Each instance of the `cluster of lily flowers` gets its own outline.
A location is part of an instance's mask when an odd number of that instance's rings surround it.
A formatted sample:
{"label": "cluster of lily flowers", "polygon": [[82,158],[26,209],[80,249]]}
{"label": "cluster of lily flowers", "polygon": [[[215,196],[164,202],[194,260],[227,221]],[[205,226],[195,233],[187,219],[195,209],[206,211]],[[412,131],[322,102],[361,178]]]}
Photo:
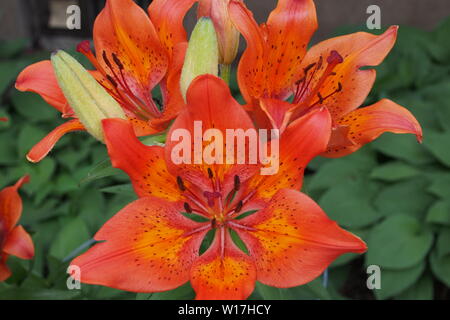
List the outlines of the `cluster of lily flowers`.
{"label": "cluster of lily flowers", "polygon": [[[420,142],[422,135],[421,126],[407,109],[387,99],[359,109],[375,82],[376,70],[362,67],[379,65],[395,44],[398,27],[392,26],[379,36],[360,32],[323,41],[307,49],[310,39],[317,28],[314,0],[280,0],[264,24],[258,25],[244,3],[238,0],[154,0],[146,12],[131,0],[108,0],[95,22],[93,35],[95,54],[87,40],[76,48],[89,59],[96,70],[87,71],[72,57],[63,51],[53,52],[52,59],[28,66],[17,78],[16,89],[37,93],[69,120],[53,130],[29,151],[27,158],[33,163],[42,160],[64,134],[74,131],[86,131],[106,145],[112,164],[128,174],[138,198],[105,223],[95,236],[96,244],[70,263],[80,268],[81,282],[136,292],[159,292],[174,289],[190,281],[198,299],[247,299],[254,289],[256,281],[273,287],[286,288],[305,284],[320,276],[332,261],[346,252],[363,253],[368,248],[360,238],[342,229],[324,213],[312,199],[300,191],[306,166],[315,156],[342,157],[354,152],[385,132],[415,134]],[[204,129],[278,129],[280,167],[276,175],[259,174],[260,164],[174,163],[171,157],[175,144],[168,139],[164,146],[146,146],[137,137],[169,131],[166,136],[181,128],[192,132],[194,121],[201,121]],[[32,239],[21,226],[16,226],[21,212],[21,202],[17,190],[29,177],[23,177],[15,186],[4,189],[0,194],[0,282],[11,274],[5,263],[9,254],[30,260],[34,253]],[[237,56],[240,34],[245,38],[247,46],[238,64],[237,80],[246,105],[240,105],[231,94],[228,86],[231,65]],[[198,21],[188,42],[182,19],[197,1]],[[214,230],[212,245],[200,255],[200,246],[207,233]],[[231,229],[241,238],[247,248],[246,253],[235,244],[230,234]],[[188,213],[204,218],[201,223],[187,218]],[[161,91],[162,101],[152,97],[155,88]]]}

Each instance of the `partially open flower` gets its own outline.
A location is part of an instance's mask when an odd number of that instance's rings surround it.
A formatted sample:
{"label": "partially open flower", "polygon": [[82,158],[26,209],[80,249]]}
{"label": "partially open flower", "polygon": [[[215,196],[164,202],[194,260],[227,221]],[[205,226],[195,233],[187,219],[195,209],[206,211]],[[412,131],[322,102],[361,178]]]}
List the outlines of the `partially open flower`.
{"label": "partially open flower", "polygon": [[17,224],[20,218],[22,211],[22,201],[18,193],[18,189],[25,183],[29,181],[29,176],[24,176],[13,186],[7,187],[0,191],[0,282],[5,280],[11,276],[11,272],[6,264],[8,257],[12,255],[22,259],[32,259],[34,255],[34,246],[30,236],[23,227]]}
{"label": "partially open flower", "polygon": [[199,2],[198,17],[210,17],[214,24],[218,37],[220,55],[219,64],[230,65],[234,60],[238,52],[240,34],[231,20],[228,11],[228,5],[231,0],[200,0]]}
{"label": "partially open flower", "polygon": [[109,118],[117,118],[126,119],[126,116],[121,107],[95,79],[80,63],[64,51],[60,50],[52,55],[51,59],[59,85],[76,116],[90,134],[100,141],[104,141],[101,120]]}

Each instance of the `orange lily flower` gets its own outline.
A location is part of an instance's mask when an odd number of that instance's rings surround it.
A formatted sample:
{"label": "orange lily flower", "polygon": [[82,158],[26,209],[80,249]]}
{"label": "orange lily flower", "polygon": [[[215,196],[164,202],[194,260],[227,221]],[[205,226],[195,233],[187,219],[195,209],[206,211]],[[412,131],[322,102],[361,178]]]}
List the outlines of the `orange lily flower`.
{"label": "orange lily flower", "polygon": [[[256,280],[268,285],[284,288],[304,284],[319,276],[334,259],[346,252],[363,253],[366,249],[365,243],[330,220],[315,202],[297,190],[301,188],[304,168],[311,159],[325,150],[331,133],[331,119],[326,107],[313,111],[296,120],[285,132],[279,142],[280,167],[277,174],[264,176],[258,174],[258,165],[238,164],[175,164],[171,157],[176,144],[169,138],[165,147],[143,145],[136,137],[130,124],[122,119],[103,119],[105,139],[113,165],[129,175],[139,199],[125,207],[103,226],[95,236],[99,243],[70,263],[80,267],[81,282],[102,285],[134,292],[159,292],[173,289],[190,280],[197,299],[245,299],[252,293]],[[186,106],[174,122],[168,136],[179,129],[188,130],[194,138],[194,121],[201,121],[204,130],[215,128],[225,135],[227,129],[254,129],[253,123],[246,112],[233,98],[224,81],[210,74],[195,78],[188,90]],[[214,242],[204,254],[199,255],[199,248],[208,230],[215,230]],[[229,230],[234,230],[246,244],[249,254],[238,248],[230,237]],[[184,216],[183,212],[195,214],[207,218],[206,222],[195,222]],[[240,219],[236,219],[243,213],[258,208],[256,213]],[[203,144],[203,152],[209,146]]]}
{"label": "orange lily flower", "polygon": [[5,280],[10,277],[11,273],[6,264],[9,254],[24,259],[32,259],[34,255],[34,246],[30,235],[25,231],[23,227],[17,224],[20,218],[22,210],[22,201],[18,193],[18,189],[25,183],[29,182],[29,176],[24,176],[14,186],[8,187],[0,191],[0,282]]}
{"label": "orange lily flower", "polygon": [[[153,134],[165,129],[168,124],[177,114],[183,102],[179,88],[179,79],[186,49],[186,33],[182,24],[184,16],[196,0],[182,0],[175,2],[168,0],[154,0],[148,9],[149,16],[132,0],[108,0],[105,7],[95,20],[93,36],[97,57],[91,51],[89,41],[84,41],[78,45],[77,50],[85,55],[96,69],[92,74],[105,89],[120,103],[133,126],[137,135],[146,135]],[[44,158],[62,136],[71,131],[85,130],[68,104],[57,82],[51,62],[47,60],[32,65],[23,70],[16,81],[16,89],[23,91],[30,91],[40,94],[43,99],[62,113],[63,118],[75,118],[58,127],[49,134],[28,153],[27,158],[34,163]],[[151,91],[159,83],[163,98],[162,107],[152,99]]]}
{"label": "orange lily flower", "polygon": [[[329,147],[323,156],[338,157],[350,154],[385,132],[404,133],[414,133],[420,142],[422,138],[422,131],[418,122],[408,110],[389,100],[384,99],[368,107],[357,109],[365,100],[374,84],[376,73],[375,69],[360,69],[363,67],[380,65],[395,43],[398,27],[392,26],[384,34],[377,36],[368,33],[360,32],[327,40],[320,43],[307,50],[307,45],[318,26],[315,7],[313,0],[279,0],[276,8],[270,15],[266,23],[260,26],[255,21],[252,14],[241,1],[231,0],[229,7],[230,17],[247,42],[247,48],[243,55],[238,67],[238,80],[241,91],[247,103],[249,111],[261,127],[274,127],[283,130],[293,121],[313,108],[324,106],[330,111],[333,121],[333,132]],[[291,103],[284,101],[293,96]]]}

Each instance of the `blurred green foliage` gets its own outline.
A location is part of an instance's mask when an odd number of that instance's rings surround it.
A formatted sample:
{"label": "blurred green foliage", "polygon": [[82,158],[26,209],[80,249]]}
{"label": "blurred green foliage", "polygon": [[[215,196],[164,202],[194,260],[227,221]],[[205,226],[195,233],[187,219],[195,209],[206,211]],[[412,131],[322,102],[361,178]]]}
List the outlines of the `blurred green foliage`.
{"label": "blurred green foliage", "polygon": [[[366,255],[347,254],[336,260],[330,267],[326,287],[321,277],[306,285],[289,289],[272,288],[258,283],[251,299],[444,299],[449,297],[450,275],[450,44],[450,18],[432,32],[428,32],[401,26],[397,46],[378,70],[377,82],[366,104],[370,104],[385,97],[403,105],[414,113],[424,127],[424,144],[418,144],[413,136],[385,134],[381,138],[352,155],[339,159],[316,158],[311,164],[303,190],[319,202],[328,215],[342,226],[360,236],[368,243],[369,249]],[[10,257],[9,265],[14,272],[12,277],[0,285],[0,299],[191,299],[195,296],[189,284],[169,292],[150,294],[135,294],[98,286],[83,285],[81,290],[67,291],[67,266],[71,259],[90,244],[95,233],[107,219],[135,198],[127,177],[118,170],[111,168],[104,146],[84,133],[70,134],[61,140],[49,156],[39,164],[29,164],[24,156],[31,147],[63,120],[58,120],[59,114],[33,93],[19,93],[12,86],[19,71],[29,64],[48,57],[48,52],[27,52],[28,43],[23,40],[0,42],[0,117],[5,116],[11,120],[0,124],[0,188],[13,183],[25,173],[31,174],[31,182],[22,189],[24,208],[21,222],[32,235],[36,248],[36,258],[30,262]],[[366,267],[373,264],[381,267],[381,289],[371,291],[366,288]],[[144,143],[151,144],[161,142],[161,136],[147,138]],[[232,90],[238,96],[238,89],[234,80]],[[352,32],[356,29],[344,29],[341,33]]]}

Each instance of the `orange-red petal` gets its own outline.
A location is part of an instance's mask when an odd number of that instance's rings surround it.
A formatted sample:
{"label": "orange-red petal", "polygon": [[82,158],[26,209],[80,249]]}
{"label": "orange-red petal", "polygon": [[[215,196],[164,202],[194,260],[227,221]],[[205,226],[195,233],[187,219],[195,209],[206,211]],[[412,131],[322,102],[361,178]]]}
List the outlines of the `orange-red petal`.
{"label": "orange-red petal", "polygon": [[270,15],[266,24],[260,28],[255,21],[251,12],[241,2],[235,1],[230,2],[230,16],[238,29],[247,41],[247,48],[241,59],[238,70],[238,79],[241,90],[247,103],[251,103],[253,98],[265,97],[283,99],[288,96],[294,84],[300,77],[301,63],[306,51],[306,47],[312,35],[317,28],[317,22],[315,6],[312,0],[281,0]]}
{"label": "orange-red petal", "polygon": [[281,189],[288,188],[299,190],[302,186],[304,170],[309,162],[316,156],[325,151],[329,141],[331,132],[331,120],[330,115],[326,108],[320,108],[312,111],[290,124],[282,135],[279,141],[279,171],[272,175],[258,175],[249,180],[248,190],[256,190],[255,197],[260,199],[269,200]]}
{"label": "orange-red petal", "polygon": [[71,109],[68,105],[68,103],[62,91],[59,86],[50,60],[43,60],[45,61],[38,62],[27,67],[21,72],[16,80],[15,87],[21,91],[30,91],[39,94],[44,100],[63,114],[68,114],[72,113]]}
{"label": "orange-red petal", "polygon": [[105,224],[95,236],[95,240],[102,242],[95,245],[85,253],[73,260],[71,265],[80,267],[81,281],[85,283],[102,285],[128,291],[141,292],[159,292],[173,289],[188,281],[191,265],[198,255],[198,249],[206,231],[194,232],[203,225],[186,218],[181,213],[182,209],[178,205],[153,197],[145,197],[137,200],[124,208]]}
{"label": "orange-red petal", "polygon": [[105,140],[113,166],[126,172],[130,177],[135,191],[139,197],[152,196],[164,199],[170,201],[177,201],[183,198],[177,185],[176,178],[168,172],[164,156],[164,148],[157,146],[146,146],[137,139],[132,126],[128,121],[119,119],[107,119],[103,121]]}
{"label": "orange-red petal", "polygon": [[24,176],[16,182],[14,186],[7,187],[0,191],[0,228],[3,234],[8,234],[15,226],[19,220],[21,215],[22,209],[22,201],[20,195],[18,194],[18,190],[21,186],[29,181],[29,176]]}
{"label": "orange-red petal", "polygon": [[254,289],[256,278],[256,271],[252,259],[239,249],[234,244],[227,230],[221,228],[216,232],[216,236],[210,248],[194,262],[191,272],[191,284],[196,293],[196,300],[238,300],[245,299],[251,294]]}
{"label": "orange-red petal", "polygon": [[31,162],[36,163],[42,160],[53,148],[58,141],[67,133],[75,131],[84,131],[85,128],[78,119],[73,119],[62,124],[57,127],[39,142],[31,148],[26,157]]}
{"label": "orange-red petal", "polygon": [[10,255],[13,255],[22,259],[32,259],[34,255],[34,245],[30,235],[26,232],[22,226],[16,226],[12,231],[7,234],[6,242],[5,243],[3,249],[4,252]]}
{"label": "orange-red petal", "polygon": [[[252,121],[242,107],[233,98],[228,87],[223,80],[211,75],[203,75],[195,79],[190,86],[187,93],[187,105],[174,122],[167,136],[166,149],[166,159],[169,169],[173,174],[193,183],[205,191],[211,191],[211,181],[208,175],[208,167],[214,172],[214,176],[223,181],[222,189],[225,195],[233,184],[234,175],[238,174],[243,182],[255,172],[257,165],[243,164],[237,164],[237,152],[234,152],[233,164],[226,164],[226,130],[249,130],[256,134]],[[188,164],[175,164],[172,158],[172,153],[174,149],[180,142],[175,138],[175,134],[181,130],[189,132],[192,143],[188,143],[191,147],[191,158]],[[223,150],[223,157],[217,160],[223,164],[209,164],[205,161],[206,147],[214,145],[218,149]],[[210,129],[216,129],[223,137],[222,141],[205,141],[201,142],[204,133]],[[198,130],[199,136],[196,137],[196,131],[194,131],[194,122],[200,125]],[[194,148],[194,142],[195,138],[199,138],[198,148]],[[248,141],[246,139],[246,150],[249,150]],[[196,163],[196,153],[197,157],[199,163]],[[228,154],[231,160],[231,151]]]}
{"label": "orange-red petal", "polygon": [[[377,66],[382,62],[395,44],[398,27],[393,25],[386,32],[379,36],[368,33],[362,32],[355,33],[326,40],[312,47],[306,54],[302,67],[306,67],[313,63],[317,63],[321,56],[325,62],[332,51],[336,51],[344,60],[333,69],[333,75],[327,77],[325,81],[320,87],[320,94],[325,97],[337,90],[339,82],[342,86],[342,90],[334,94],[322,104],[328,107],[334,120],[336,120],[360,106],[364,101],[372,88],[377,72],[373,69],[367,69],[361,70],[362,67],[369,66]],[[316,73],[312,83],[317,83],[322,74],[322,70]],[[318,100],[315,96],[313,100]]]}
{"label": "orange-red petal", "polygon": [[302,285],[318,277],[328,266],[332,261],[342,254],[350,252],[361,253],[365,252],[367,248],[365,244],[361,239],[339,227],[334,221],[330,220],[317,204],[307,196],[295,190],[284,189],[278,192],[266,208],[239,221],[245,228],[234,228],[246,244],[250,254],[254,260],[257,270],[257,280],[267,285],[284,288]]}
{"label": "orange-red petal", "polygon": [[[151,90],[165,75],[168,65],[168,57],[160,42],[154,27],[144,10],[131,0],[108,0],[105,7],[97,17],[94,26],[94,42],[99,63],[110,76],[121,79],[121,72],[123,72],[127,85],[119,83],[123,90],[127,91],[129,89],[147,105],[151,105]],[[113,56],[114,54],[120,62],[118,65]],[[120,65],[124,66],[122,71]]]}
{"label": "orange-red petal", "polygon": [[171,60],[173,56],[173,49],[178,43],[187,41],[186,32],[183,25],[184,18],[187,12],[197,0],[179,0],[175,1],[169,0],[153,0],[148,9],[149,15],[157,31],[160,40],[164,45]]}
{"label": "orange-red petal", "polygon": [[332,138],[329,146],[324,156],[331,157],[341,157],[356,151],[364,145],[376,139],[382,134],[386,132],[399,133],[408,133],[415,134],[420,143],[422,140],[422,130],[420,125],[414,116],[405,108],[388,99],[384,99],[370,106],[354,110],[336,121],[337,128],[333,132]]}

